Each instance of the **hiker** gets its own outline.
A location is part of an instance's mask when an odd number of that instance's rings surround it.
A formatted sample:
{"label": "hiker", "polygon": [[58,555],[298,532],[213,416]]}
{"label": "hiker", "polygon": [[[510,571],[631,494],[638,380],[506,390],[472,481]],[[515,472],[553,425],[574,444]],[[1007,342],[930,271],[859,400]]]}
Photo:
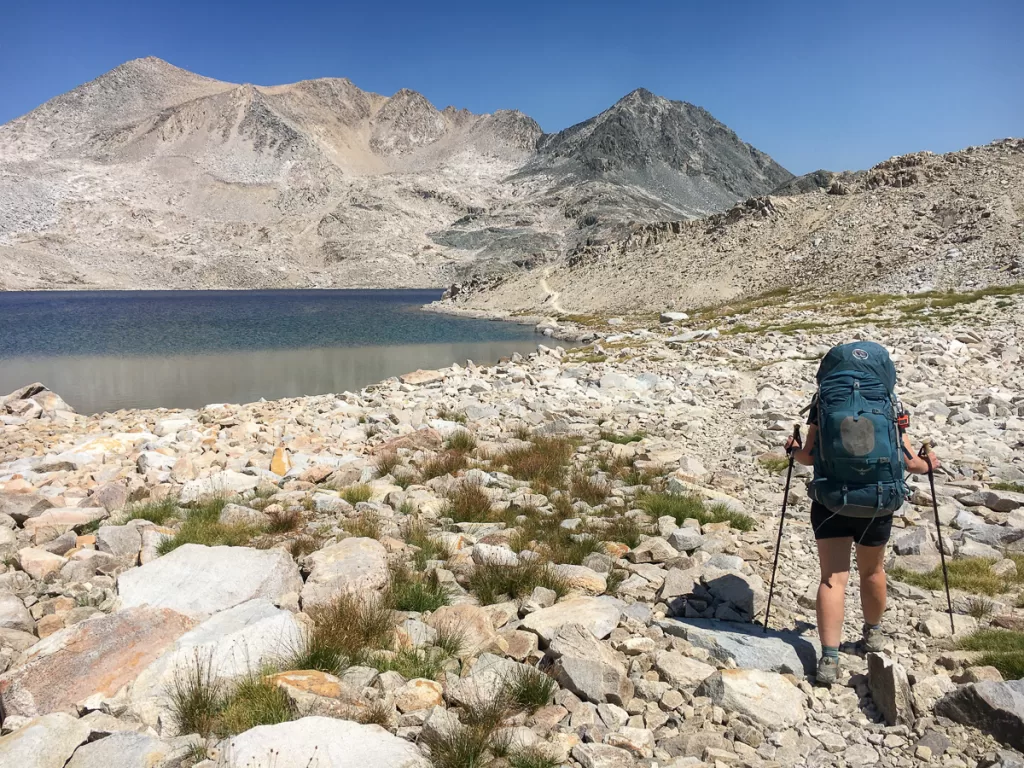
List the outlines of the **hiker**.
{"label": "hiker", "polygon": [[[785,445],[798,463],[814,466],[814,477],[807,489],[812,500],[811,521],[818,549],[821,575],[816,602],[817,625],[823,653],[816,673],[818,684],[833,684],[838,678],[838,655],[844,619],[845,593],[849,578],[851,544],[855,545],[864,622],[861,644],[865,652],[881,651],[884,639],[879,624],[886,605],[886,578],[883,563],[894,514],[909,496],[903,472],[928,473],[926,459],[917,456],[905,431],[909,422],[894,394],[896,371],[886,350],[873,342],[857,342],[835,347],[822,359],[817,375],[819,388],[811,405],[806,440],[801,447],[791,436]],[[934,469],[940,464],[929,448],[928,456]]]}

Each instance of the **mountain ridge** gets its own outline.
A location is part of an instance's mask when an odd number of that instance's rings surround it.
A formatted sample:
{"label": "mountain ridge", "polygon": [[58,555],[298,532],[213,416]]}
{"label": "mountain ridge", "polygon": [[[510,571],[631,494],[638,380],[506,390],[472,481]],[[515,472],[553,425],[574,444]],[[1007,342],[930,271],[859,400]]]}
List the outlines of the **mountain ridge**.
{"label": "mountain ridge", "polygon": [[439,109],[421,94],[404,87],[389,97],[363,90],[346,78],[319,78],[272,86],[223,82],[192,73],[153,56],[128,62],[0,127],[0,253],[11,266],[0,287],[392,287],[440,286],[471,275],[496,275],[537,263],[556,263],[581,244],[620,236],[632,222],[697,216],[722,210],[752,194],[764,194],[793,176],[700,108],[637,89],[594,118],[554,134],[545,134],[535,120],[515,109],[479,115],[450,105]]}

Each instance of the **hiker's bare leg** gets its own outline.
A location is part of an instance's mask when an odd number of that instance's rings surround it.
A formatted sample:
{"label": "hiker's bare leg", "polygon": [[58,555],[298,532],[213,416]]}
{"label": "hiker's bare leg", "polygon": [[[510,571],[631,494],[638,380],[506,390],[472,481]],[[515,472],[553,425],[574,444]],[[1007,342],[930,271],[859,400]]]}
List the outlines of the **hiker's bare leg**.
{"label": "hiker's bare leg", "polygon": [[884,569],[885,546],[868,546],[856,545],[856,555],[861,587],[861,602],[865,623],[876,626],[880,621],[886,606],[887,592],[886,575]]}
{"label": "hiker's bare leg", "polygon": [[850,552],[853,541],[852,537],[821,539],[817,541],[821,574],[821,578],[817,594],[816,609],[819,638],[822,646],[838,647],[841,642],[844,613],[845,592],[849,579]]}

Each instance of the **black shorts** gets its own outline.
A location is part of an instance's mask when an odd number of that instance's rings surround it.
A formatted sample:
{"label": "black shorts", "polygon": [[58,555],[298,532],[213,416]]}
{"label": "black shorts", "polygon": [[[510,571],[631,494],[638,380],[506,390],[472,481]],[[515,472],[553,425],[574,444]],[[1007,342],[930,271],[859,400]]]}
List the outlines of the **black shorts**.
{"label": "black shorts", "polygon": [[872,547],[885,545],[889,540],[891,535],[893,515],[889,513],[872,518],[859,518],[839,515],[832,512],[818,502],[812,502],[810,517],[816,540],[838,538],[853,538],[854,543]]}

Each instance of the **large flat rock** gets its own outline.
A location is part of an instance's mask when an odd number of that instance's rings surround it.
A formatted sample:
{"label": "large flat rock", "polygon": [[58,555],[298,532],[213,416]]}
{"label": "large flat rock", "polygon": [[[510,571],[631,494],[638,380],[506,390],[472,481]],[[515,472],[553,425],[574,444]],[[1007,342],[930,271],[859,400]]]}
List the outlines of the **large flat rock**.
{"label": "large flat rock", "polygon": [[530,614],[521,622],[521,629],[537,634],[545,646],[553,640],[563,626],[570,624],[578,624],[583,626],[599,639],[607,637],[618,624],[624,605],[622,601],[606,596],[600,597],[583,597],[565,600]]}
{"label": "large flat rock", "polygon": [[668,634],[684,638],[694,645],[708,651],[713,658],[723,662],[734,661],[739,668],[751,668],[771,672],[789,673],[798,675],[813,674],[820,654],[820,645],[817,639],[792,632],[770,630],[766,633],[757,625],[702,619],[664,619],[655,623]]}
{"label": "large flat rock", "polygon": [[163,733],[166,729],[170,704],[168,694],[177,676],[196,670],[197,663],[214,678],[226,683],[258,671],[269,663],[288,656],[299,648],[302,640],[301,628],[292,613],[277,608],[268,600],[261,599],[248,602],[216,614],[177,639],[169,649],[141,672],[129,689],[129,708],[139,720]]}
{"label": "large flat rock", "polygon": [[144,605],[170,609],[195,618],[204,619],[213,614],[251,600],[265,598],[275,602],[286,595],[299,593],[303,586],[297,565],[287,553],[281,550],[258,550],[249,548],[221,546],[215,547],[187,544],[156,560],[121,574],[116,581],[123,609]]}
{"label": "large flat rock", "polygon": [[78,747],[89,738],[92,730],[88,724],[66,713],[53,713],[43,717],[35,718],[13,733],[0,738],[0,766],[15,768],[63,768]]}
{"label": "large flat rock", "polygon": [[257,766],[271,765],[275,768],[393,768],[430,768],[431,764],[412,743],[392,735],[379,726],[321,717],[306,717],[295,721],[271,726],[261,726],[234,737],[223,761],[223,768],[250,768]]}
{"label": "large flat rock", "polygon": [[190,503],[206,497],[232,495],[255,489],[259,483],[259,478],[254,475],[245,474],[230,470],[226,470],[207,477],[186,482],[182,488],[179,498],[182,504]]}
{"label": "large flat rock", "polygon": [[114,614],[98,616],[54,633],[32,647],[18,665],[0,677],[0,690],[9,714],[33,717],[54,712],[75,712],[77,704],[95,696],[112,697],[169,648],[174,641],[196,625],[194,619],[166,608],[135,607]]}
{"label": "large flat rock", "polygon": [[174,765],[188,754],[191,746],[198,741],[186,739],[176,739],[170,742],[160,740],[146,734],[130,732],[122,732],[109,735],[104,738],[85,744],[77,749],[66,768],[156,768],[169,765]]}
{"label": "large flat rock", "polygon": [[385,547],[375,539],[356,537],[349,538],[314,553],[308,558],[313,567],[301,593],[303,609],[328,603],[340,593],[363,595],[375,595],[388,583],[389,575]]}
{"label": "large flat rock", "polygon": [[769,729],[781,730],[803,723],[806,718],[804,694],[786,678],[779,674],[753,669],[727,669],[715,673],[704,681],[696,690],[696,695],[709,697],[714,704],[720,706],[728,712],[742,714]]}

